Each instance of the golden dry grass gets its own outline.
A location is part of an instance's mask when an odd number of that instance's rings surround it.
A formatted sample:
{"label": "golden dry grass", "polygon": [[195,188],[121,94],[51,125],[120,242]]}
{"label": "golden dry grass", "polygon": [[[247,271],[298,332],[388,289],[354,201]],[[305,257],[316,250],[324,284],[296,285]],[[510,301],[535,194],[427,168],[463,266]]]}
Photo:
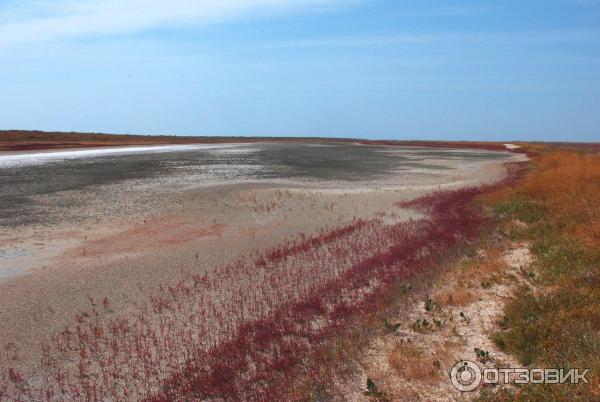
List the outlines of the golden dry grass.
{"label": "golden dry grass", "polygon": [[476,289],[481,286],[482,281],[489,281],[493,275],[503,271],[506,267],[506,263],[503,259],[502,250],[497,247],[488,247],[483,250],[484,255],[479,258],[472,259],[465,262],[459,267],[455,268],[448,280],[453,282],[452,286],[445,286],[434,293],[433,300],[438,304],[444,306],[466,306],[477,300]]}
{"label": "golden dry grass", "polygon": [[447,306],[465,306],[470,304],[477,299],[473,292],[464,287],[456,287],[453,289],[446,289],[442,290],[434,296],[434,300],[437,304]]}
{"label": "golden dry grass", "polygon": [[590,385],[547,387],[530,385],[513,394],[507,391],[495,396],[485,394],[481,400],[600,400],[600,383],[597,378],[600,362],[597,352],[600,348],[600,250],[600,154],[585,149],[571,150],[549,148],[542,151],[534,160],[533,168],[516,187],[499,191],[488,197],[488,201],[504,223],[517,220],[528,224],[513,231],[513,235],[529,242],[536,259],[536,275],[532,281],[535,291],[524,288],[505,309],[505,329],[495,334],[498,345],[515,354],[523,363],[544,367],[590,367]]}
{"label": "golden dry grass", "polygon": [[[431,383],[438,382],[441,377],[440,373],[434,364],[437,359],[434,355],[428,356],[426,353],[414,346],[406,343],[396,345],[394,349],[389,352],[387,358],[389,364],[399,376],[407,380]],[[439,354],[447,355],[440,351]]]}
{"label": "golden dry grass", "polygon": [[590,247],[600,247],[600,157],[596,154],[584,154],[562,151],[543,156],[538,163],[538,171],[527,179],[523,186],[523,190],[533,199],[544,203],[555,217],[560,217],[567,227],[568,231]]}
{"label": "golden dry grass", "polygon": [[544,152],[535,159],[535,167],[519,186],[512,189],[499,191],[489,195],[488,199],[491,203],[496,204],[525,197],[538,207],[548,211],[552,218],[560,221],[564,228],[565,234],[573,237],[590,247],[600,248],[600,158],[597,153],[585,153],[562,150]]}

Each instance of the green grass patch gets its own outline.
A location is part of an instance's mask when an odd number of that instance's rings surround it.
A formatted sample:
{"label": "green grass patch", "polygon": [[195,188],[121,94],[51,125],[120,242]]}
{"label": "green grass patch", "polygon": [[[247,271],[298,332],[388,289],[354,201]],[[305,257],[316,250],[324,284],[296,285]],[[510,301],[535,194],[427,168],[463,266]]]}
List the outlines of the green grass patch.
{"label": "green grass patch", "polygon": [[504,316],[493,339],[500,348],[516,356],[523,366],[549,368],[589,368],[590,385],[524,385],[512,390],[484,391],[479,400],[494,401],[600,400],[598,377],[600,366],[600,261],[598,250],[584,247],[577,239],[564,234],[564,222],[548,213],[545,207],[520,195],[513,200],[501,202],[492,209],[501,221],[517,219],[529,225],[520,234],[521,238],[529,241],[531,250],[536,260],[532,269],[535,274],[529,278],[531,286],[525,285],[518,292],[515,299],[505,307]]}

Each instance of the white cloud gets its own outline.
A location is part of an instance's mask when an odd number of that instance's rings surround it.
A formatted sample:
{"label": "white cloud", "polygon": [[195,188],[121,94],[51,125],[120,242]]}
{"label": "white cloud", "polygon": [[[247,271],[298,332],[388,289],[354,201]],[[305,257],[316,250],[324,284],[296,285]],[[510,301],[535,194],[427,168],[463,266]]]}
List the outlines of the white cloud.
{"label": "white cloud", "polygon": [[258,15],[287,12],[308,9],[320,9],[360,0],[86,0],[82,1],[66,0],[58,0],[50,2],[42,2],[38,0],[22,0],[14,2],[9,6],[0,7],[0,47],[65,38],[77,38],[95,36],[128,34],[163,27],[183,26],[187,27],[218,23],[251,15]]}

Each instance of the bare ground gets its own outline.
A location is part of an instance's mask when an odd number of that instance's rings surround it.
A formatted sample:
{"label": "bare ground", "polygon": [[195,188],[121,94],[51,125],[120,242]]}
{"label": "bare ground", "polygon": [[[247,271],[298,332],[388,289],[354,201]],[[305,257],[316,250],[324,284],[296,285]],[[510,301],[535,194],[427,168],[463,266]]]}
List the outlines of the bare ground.
{"label": "bare ground", "polygon": [[[491,339],[493,332],[498,330],[504,305],[510,299],[517,288],[528,281],[524,273],[533,260],[527,244],[519,244],[506,241],[481,250],[473,257],[445,267],[440,275],[430,284],[423,284],[409,295],[401,310],[387,317],[388,322],[400,325],[396,330],[377,336],[354,366],[354,374],[349,377],[338,378],[336,387],[342,401],[371,401],[375,399],[397,401],[461,401],[474,399],[480,396],[481,387],[471,392],[461,392],[452,385],[449,375],[452,365],[463,360],[475,361],[482,367],[520,367],[514,358],[500,350]],[[379,399],[365,395],[367,379],[373,380],[381,394]],[[479,361],[474,348],[489,352],[490,361]]]}

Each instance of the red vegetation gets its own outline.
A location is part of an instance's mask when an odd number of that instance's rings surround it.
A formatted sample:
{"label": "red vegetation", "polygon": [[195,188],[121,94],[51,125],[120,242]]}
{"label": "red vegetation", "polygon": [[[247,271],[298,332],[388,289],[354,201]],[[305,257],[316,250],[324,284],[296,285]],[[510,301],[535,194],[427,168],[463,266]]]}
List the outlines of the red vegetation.
{"label": "red vegetation", "polygon": [[408,278],[436,260],[447,248],[475,237],[485,220],[469,208],[480,189],[471,188],[450,192],[436,193],[398,206],[420,210],[427,218],[388,225],[382,219],[356,220],[351,224],[311,237],[301,236],[295,241],[289,241],[257,257],[242,259],[231,265],[216,268],[209,273],[191,275],[157,293],[134,314],[121,316],[110,315],[110,301],[105,298],[99,306],[91,299],[92,308],[76,317],[76,324],[49,340],[44,346],[40,385],[29,385],[14,371],[10,371],[10,395],[17,400],[137,400],[160,401],[217,399],[222,400],[289,400],[287,392],[299,375],[312,376],[311,358],[327,341],[340,334],[361,314],[376,311],[384,293],[400,280]]}
{"label": "red vegetation", "polygon": [[507,148],[502,143],[488,142],[458,141],[421,141],[417,140],[399,141],[371,140],[362,140],[358,142],[365,145],[376,145],[399,146],[410,146],[434,148],[449,148],[491,150],[496,151],[507,151]]}

